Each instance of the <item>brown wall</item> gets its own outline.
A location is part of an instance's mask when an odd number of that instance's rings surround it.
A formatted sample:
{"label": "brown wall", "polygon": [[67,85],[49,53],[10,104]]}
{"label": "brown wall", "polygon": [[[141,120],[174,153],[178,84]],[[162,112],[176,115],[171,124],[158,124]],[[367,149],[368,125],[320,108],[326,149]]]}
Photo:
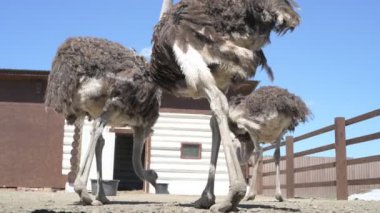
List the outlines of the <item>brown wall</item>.
{"label": "brown wall", "polygon": [[195,100],[191,98],[176,97],[166,92],[163,92],[163,94],[161,102],[161,109],[171,109],[182,110],[180,109],[189,110],[208,110],[210,109],[208,101],[205,99],[199,99]]}
{"label": "brown wall", "polygon": [[17,102],[26,103],[24,102],[33,103],[42,103],[44,99],[44,93],[43,89],[46,88],[46,83],[42,80],[0,80],[0,102]]}
{"label": "brown wall", "polygon": [[47,73],[45,79],[39,79],[33,78],[27,79],[10,79],[0,78],[0,187],[39,187],[64,188],[67,177],[62,175],[62,159],[63,133],[64,121],[63,117],[54,112],[45,110],[43,103],[43,96],[46,85]]}

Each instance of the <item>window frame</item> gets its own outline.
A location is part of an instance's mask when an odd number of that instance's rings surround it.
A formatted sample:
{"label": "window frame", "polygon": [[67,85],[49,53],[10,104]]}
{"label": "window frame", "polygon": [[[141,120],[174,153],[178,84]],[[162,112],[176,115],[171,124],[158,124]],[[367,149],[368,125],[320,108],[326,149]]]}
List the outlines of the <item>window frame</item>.
{"label": "window frame", "polygon": [[[201,143],[189,142],[181,142],[180,153],[180,158],[183,159],[193,159],[197,160],[202,159],[202,145]],[[192,157],[188,156],[184,156],[183,150],[184,146],[186,146],[187,145],[194,145],[198,146],[198,156],[190,156]]]}

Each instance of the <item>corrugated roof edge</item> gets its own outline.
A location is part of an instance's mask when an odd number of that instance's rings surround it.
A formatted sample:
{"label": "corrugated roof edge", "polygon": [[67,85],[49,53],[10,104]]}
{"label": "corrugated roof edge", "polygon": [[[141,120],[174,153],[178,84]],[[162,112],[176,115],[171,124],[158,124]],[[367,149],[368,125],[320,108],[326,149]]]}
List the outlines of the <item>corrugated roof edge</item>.
{"label": "corrugated roof edge", "polygon": [[0,68],[0,79],[8,80],[11,79],[16,79],[14,80],[21,79],[47,79],[50,72],[51,71],[45,70],[37,70],[17,69],[8,69]]}
{"label": "corrugated roof edge", "polygon": [[24,73],[39,74],[37,73],[45,74],[50,72],[50,70],[38,70],[24,69],[20,69],[4,68],[0,68],[0,73],[8,73],[13,74],[14,72],[18,72],[18,74]]}

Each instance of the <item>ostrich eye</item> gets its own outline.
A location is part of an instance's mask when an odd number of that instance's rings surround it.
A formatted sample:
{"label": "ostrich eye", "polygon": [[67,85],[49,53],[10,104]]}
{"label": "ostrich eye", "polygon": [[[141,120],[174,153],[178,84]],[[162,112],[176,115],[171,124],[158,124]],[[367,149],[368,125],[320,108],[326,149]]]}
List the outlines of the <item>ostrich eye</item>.
{"label": "ostrich eye", "polygon": [[259,6],[255,6],[254,9],[255,11],[260,13],[263,12],[263,8]]}

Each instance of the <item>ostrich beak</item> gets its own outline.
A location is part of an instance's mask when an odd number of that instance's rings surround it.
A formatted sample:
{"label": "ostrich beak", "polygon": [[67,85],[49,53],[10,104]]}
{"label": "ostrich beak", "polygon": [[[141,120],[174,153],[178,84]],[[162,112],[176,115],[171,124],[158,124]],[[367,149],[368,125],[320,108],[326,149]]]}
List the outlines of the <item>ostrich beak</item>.
{"label": "ostrich beak", "polygon": [[299,25],[300,21],[299,17],[298,16],[294,17],[287,13],[283,13],[279,12],[275,15],[277,15],[277,18],[275,24],[275,30],[281,35],[283,35],[290,30],[291,31],[292,31]]}

